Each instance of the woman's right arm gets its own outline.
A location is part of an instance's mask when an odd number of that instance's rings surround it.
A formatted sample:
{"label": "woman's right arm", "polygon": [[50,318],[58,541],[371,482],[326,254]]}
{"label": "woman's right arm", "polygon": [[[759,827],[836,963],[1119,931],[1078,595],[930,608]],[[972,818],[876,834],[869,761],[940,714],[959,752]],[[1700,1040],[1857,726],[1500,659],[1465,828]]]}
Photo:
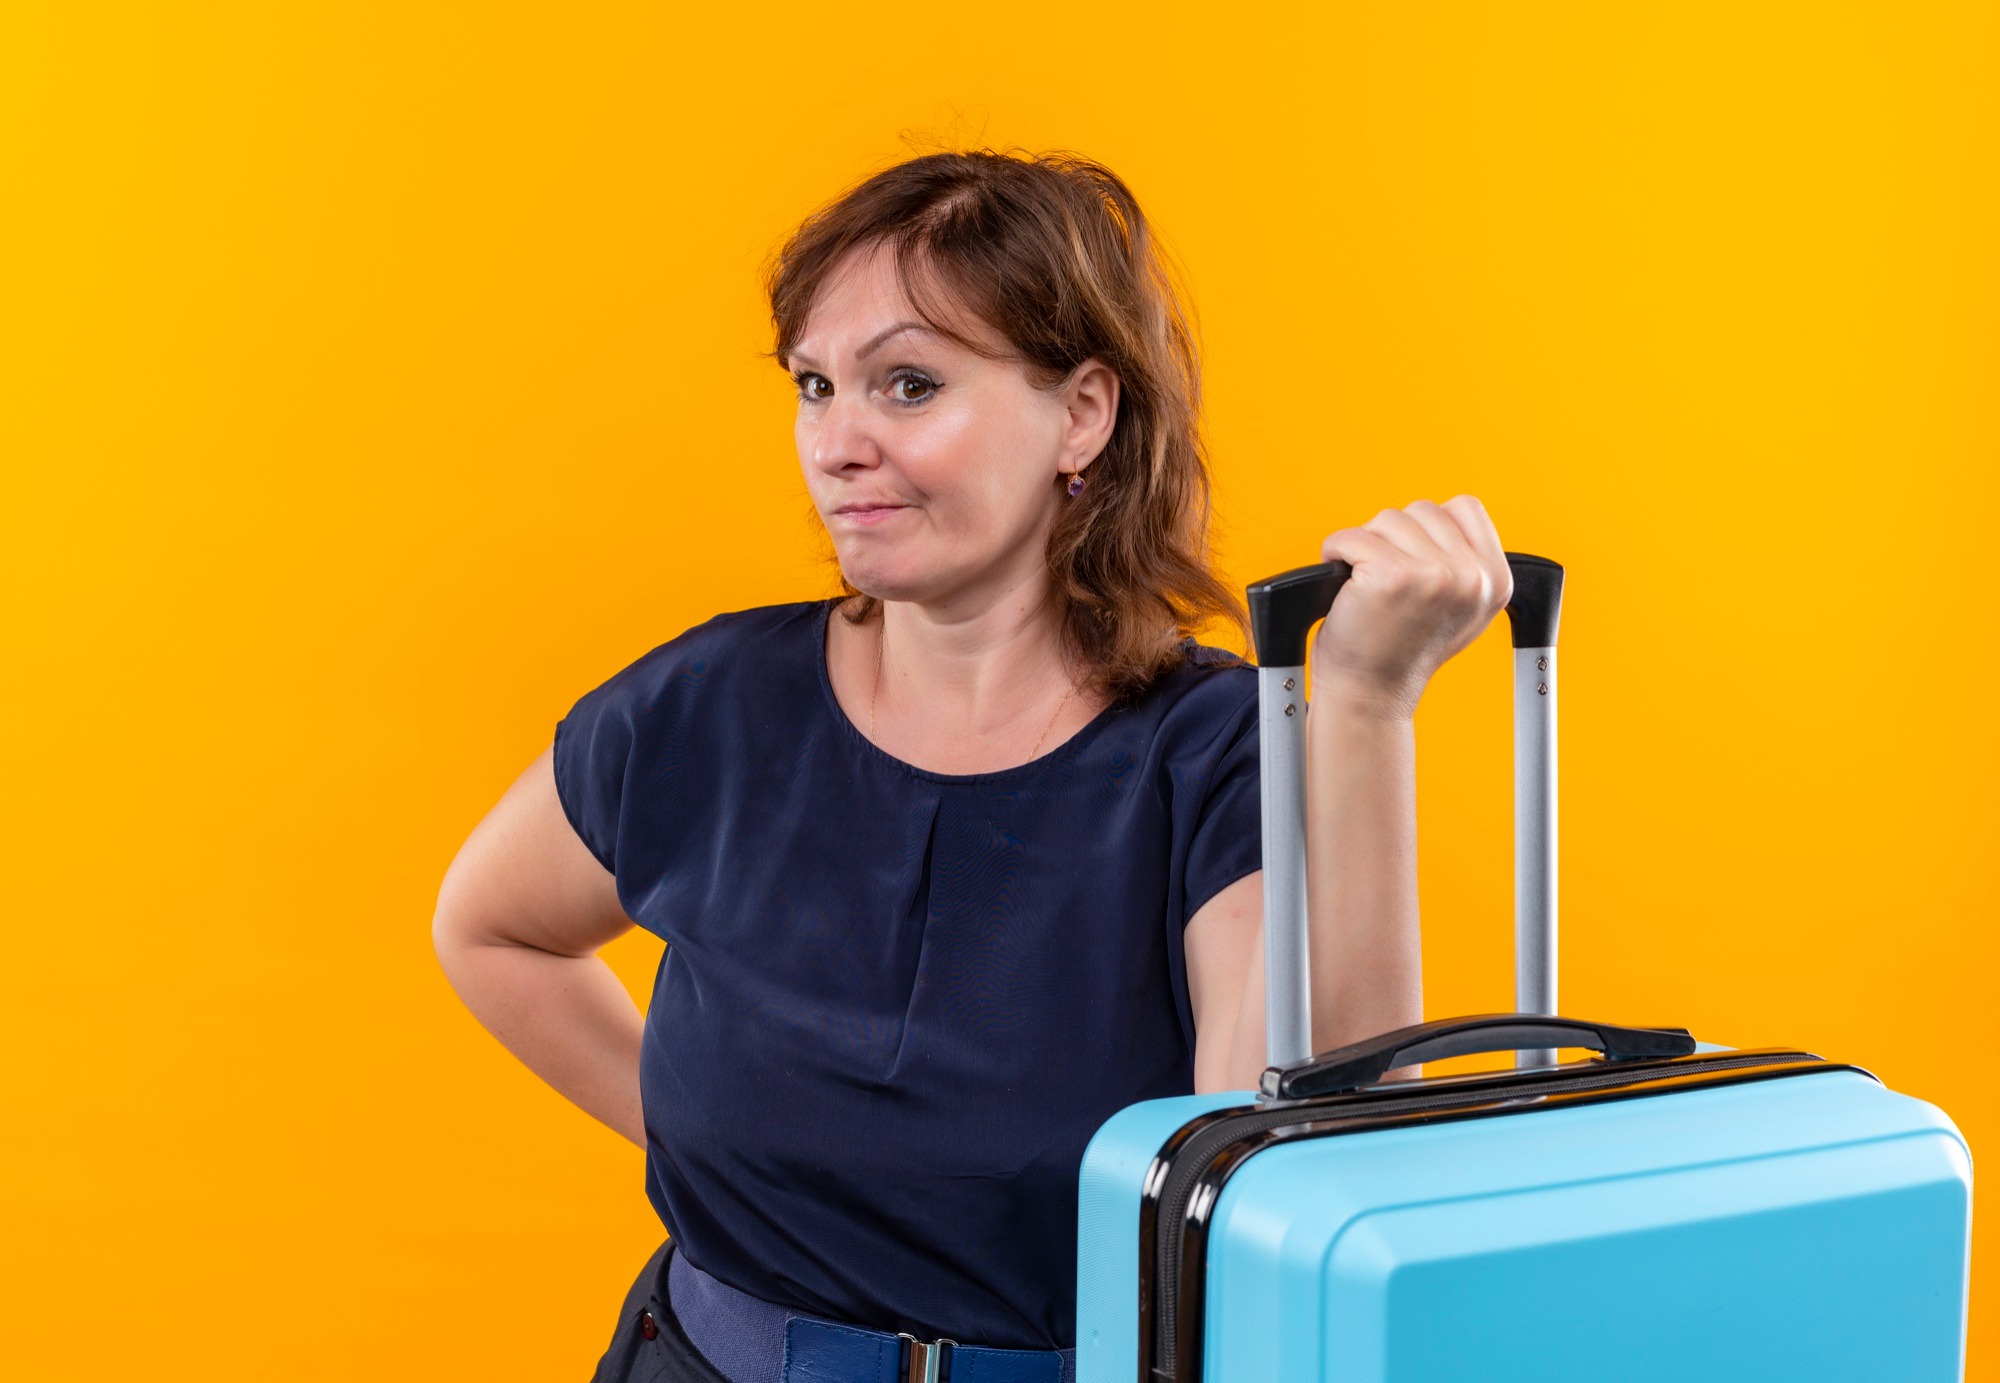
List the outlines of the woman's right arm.
{"label": "woman's right arm", "polygon": [[475,828],[446,872],[433,921],[434,946],[448,981],[474,1015],[506,1048],[569,1100],[643,1148],[638,1062],[644,1021],[622,984],[596,951],[634,926],[620,906],[613,879],[575,833],[557,797],[550,750],[543,751]]}

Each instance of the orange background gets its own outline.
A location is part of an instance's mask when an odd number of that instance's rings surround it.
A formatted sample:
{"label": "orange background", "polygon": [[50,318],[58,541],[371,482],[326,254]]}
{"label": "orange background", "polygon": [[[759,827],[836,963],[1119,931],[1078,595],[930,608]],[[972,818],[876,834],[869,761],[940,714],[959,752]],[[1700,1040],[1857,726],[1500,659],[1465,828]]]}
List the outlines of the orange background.
{"label": "orange background", "polygon": [[[1482,495],[1510,545],[1568,562],[1563,733],[1565,1008],[1596,1017],[1687,1024],[1712,1041],[1802,1043],[1945,1107],[1979,1151],[2000,1125],[1993,1053],[1996,789],[1993,539],[2000,455],[2000,33],[1990,4],[1545,5],[939,8],[27,3],[0,15],[0,403],[7,960],[0,973],[8,1129],[0,1187],[0,1349],[22,1379],[140,1369],[154,1379],[584,1378],[656,1233],[635,1150],[536,1083],[458,1005],[433,961],[428,922],[446,862],[579,694],[710,612],[825,592],[756,280],[762,256],[812,204],[907,151],[900,135],[1085,150],[1128,178],[1184,262],[1204,326],[1224,565],[1237,582],[1310,559],[1324,531],[1420,496]],[[1497,629],[1439,678],[1419,718],[1429,1011],[1492,1010],[1509,999],[1507,653]],[[1992,1379],[2000,1247],[1989,1215],[1979,1232],[1971,1375]],[[607,954],[643,998],[658,946],[634,935]]]}

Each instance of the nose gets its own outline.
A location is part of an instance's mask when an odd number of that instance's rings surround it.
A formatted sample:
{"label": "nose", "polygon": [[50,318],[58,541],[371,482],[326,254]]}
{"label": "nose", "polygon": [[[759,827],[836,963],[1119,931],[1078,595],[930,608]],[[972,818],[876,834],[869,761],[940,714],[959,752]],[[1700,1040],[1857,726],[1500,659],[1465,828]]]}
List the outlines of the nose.
{"label": "nose", "polygon": [[874,416],[868,408],[866,395],[858,393],[838,393],[815,408],[801,424],[799,441],[803,460],[826,475],[837,476],[880,466],[883,457],[873,430]]}

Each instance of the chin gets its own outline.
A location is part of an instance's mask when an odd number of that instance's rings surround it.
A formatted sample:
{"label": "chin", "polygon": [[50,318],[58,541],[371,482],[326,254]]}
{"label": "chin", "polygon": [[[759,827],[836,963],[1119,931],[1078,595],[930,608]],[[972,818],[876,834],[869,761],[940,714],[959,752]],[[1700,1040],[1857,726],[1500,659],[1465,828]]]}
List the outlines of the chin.
{"label": "chin", "polygon": [[847,584],[863,594],[878,600],[904,602],[924,600],[950,584],[942,571],[920,567],[915,563],[882,561],[879,554],[872,555],[875,560],[847,554],[838,554],[841,573]]}
{"label": "chin", "polygon": [[843,569],[843,577],[848,585],[862,594],[879,601],[912,602],[921,601],[931,588],[927,584],[881,580],[865,575],[858,576]]}

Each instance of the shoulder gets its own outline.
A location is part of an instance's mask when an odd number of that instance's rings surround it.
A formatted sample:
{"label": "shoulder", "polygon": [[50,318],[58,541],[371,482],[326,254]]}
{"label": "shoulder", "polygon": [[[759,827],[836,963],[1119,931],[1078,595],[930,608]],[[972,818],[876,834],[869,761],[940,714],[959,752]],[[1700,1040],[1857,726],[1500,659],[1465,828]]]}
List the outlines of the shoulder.
{"label": "shoulder", "polygon": [[718,709],[752,715],[774,704],[794,704],[816,683],[828,601],[766,606],[718,615],[653,648],[578,698],[556,730],[557,755],[582,732],[595,742],[621,741],[628,749],[663,738],[675,739],[710,725]]}
{"label": "shoulder", "polygon": [[1173,664],[1156,678],[1147,690],[1120,709],[1120,718],[1145,726],[1162,761],[1185,769],[1213,760],[1230,746],[1256,734],[1258,685],[1255,666],[1229,651],[1199,644],[1190,639],[1183,643]]}
{"label": "shoulder", "polygon": [[589,693],[648,704],[673,688],[697,689],[716,677],[725,681],[772,670],[772,663],[794,662],[811,666],[818,651],[828,602],[810,601],[760,607],[719,614],[646,652]]}
{"label": "shoulder", "polygon": [[1212,712],[1241,710],[1246,704],[1254,710],[1258,686],[1255,665],[1225,649],[1202,645],[1189,638],[1181,644],[1176,661],[1162,673],[1138,700],[1139,704],[1153,702],[1163,711],[1185,709]]}
{"label": "shoulder", "polygon": [[1184,641],[1181,647],[1186,667],[1206,669],[1223,668],[1243,669],[1254,672],[1254,666],[1242,657],[1228,650],[1201,644],[1191,638]]}
{"label": "shoulder", "polygon": [[804,602],[721,614],[655,647],[579,698],[554,729],[552,756],[557,792],[575,827],[607,869],[614,868],[617,834],[631,824],[625,796],[629,782],[642,781],[649,789],[635,805],[640,821],[655,823],[673,788],[714,772],[731,753],[732,727],[774,716],[773,706],[800,696],[818,674],[818,650],[827,602]]}

